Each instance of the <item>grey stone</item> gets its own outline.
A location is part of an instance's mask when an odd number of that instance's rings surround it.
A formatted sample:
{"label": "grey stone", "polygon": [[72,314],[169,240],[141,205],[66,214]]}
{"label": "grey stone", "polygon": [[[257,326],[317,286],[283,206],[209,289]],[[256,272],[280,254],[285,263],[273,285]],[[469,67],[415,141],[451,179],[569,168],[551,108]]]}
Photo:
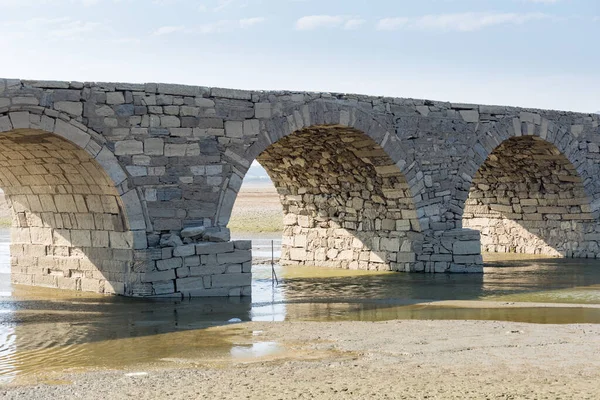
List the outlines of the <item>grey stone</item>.
{"label": "grey stone", "polygon": [[160,247],[176,247],[184,245],[181,239],[178,235],[174,234],[166,234],[168,235],[163,235],[160,240]]}
{"label": "grey stone", "polygon": [[226,242],[230,240],[230,231],[228,228],[220,227],[216,227],[212,228],[206,228],[202,238],[204,241],[215,242]]}
{"label": "grey stone", "polygon": [[182,230],[180,234],[182,238],[192,238],[201,237],[204,235],[206,228],[203,226],[198,226],[194,227],[187,227]]}

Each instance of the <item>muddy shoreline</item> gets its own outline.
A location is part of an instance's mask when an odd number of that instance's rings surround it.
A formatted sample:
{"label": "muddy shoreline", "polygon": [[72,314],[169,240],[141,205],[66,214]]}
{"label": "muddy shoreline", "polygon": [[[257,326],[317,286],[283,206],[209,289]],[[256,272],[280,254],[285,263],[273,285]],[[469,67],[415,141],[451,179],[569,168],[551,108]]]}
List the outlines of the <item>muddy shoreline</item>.
{"label": "muddy shoreline", "polygon": [[548,325],[487,321],[388,321],[384,322],[312,322],[248,323],[212,328],[225,334],[232,329],[252,333],[252,341],[258,343],[276,343],[278,347],[272,353],[245,358],[189,359],[183,358],[166,360],[159,365],[138,366],[135,370],[90,371],[78,373],[56,373],[48,377],[48,384],[8,386],[0,387],[0,397],[8,399],[74,398],[99,399],[209,398],[228,399],[292,399],[301,398],[400,399],[417,398],[440,399],[510,399],[567,398],[596,399],[600,378],[600,325],[579,324],[569,325]]}

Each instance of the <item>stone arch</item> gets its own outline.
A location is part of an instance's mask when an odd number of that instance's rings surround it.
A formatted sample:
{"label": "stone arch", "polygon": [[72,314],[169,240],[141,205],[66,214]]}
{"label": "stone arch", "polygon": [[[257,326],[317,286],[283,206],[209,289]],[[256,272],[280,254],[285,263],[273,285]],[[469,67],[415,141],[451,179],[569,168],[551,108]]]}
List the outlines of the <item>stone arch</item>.
{"label": "stone arch", "polygon": [[464,181],[462,206],[463,212],[462,221],[463,227],[476,229],[481,232],[482,252],[511,252],[572,257],[596,257],[600,252],[600,227],[598,223],[598,208],[593,200],[599,195],[592,179],[594,166],[587,162],[585,153],[580,150],[577,139],[568,129],[540,118],[538,124],[513,122],[509,127],[507,123],[497,125],[475,143],[471,150],[472,156],[462,172]]}
{"label": "stone arch", "polygon": [[305,128],[316,127],[330,127],[347,128],[361,132],[381,147],[406,178],[411,190],[411,195],[415,203],[419,203],[422,188],[419,182],[420,170],[412,152],[402,144],[396,135],[394,124],[390,115],[376,115],[349,103],[345,104],[320,99],[304,104],[295,104],[270,119],[262,121],[256,119],[244,121],[244,131],[256,131],[259,139],[237,153],[230,152],[225,154],[235,167],[229,180],[225,182],[223,189],[224,195],[219,204],[217,215],[217,223],[224,226],[228,222],[235,199],[235,195],[241,186],[244,175],[252,162],[271,145],[279,140]]}
{"label": "stone arch", "polygon": [[[299,265],[314,265],[344,268],[411,271],[416,269],[416,258],[422,243],[422,234],[415,207],[415,199],[405,172],[414,170],[414,165],[406,160],[408,153],[400,146],[389,121],[381,122],[358,108],[344,108],[325,102],[313,102],[289,113],[287,117],[281,117],[261,123],[259,139],[245,151],[241,171],[243,175],[253,160],[258,160],[270,175],[279,193],[284,209],[284,235],[281,262]],[[221,223],[225,223],[231,210],[229,204],[221,204]],[[243,176],[238,176],[228,186],[232,194],[238,191]]]}
{"label": "stone arch", "polygon": [[134,272],[134,251],[146,247],[146,223],[137,191],[128,189],[127,175],[101,136],[65,114],[37,107],[32,109],[13,107],[10,112],[0,113],[0,181],[13,212],[11,255],[11,278],[14,283],[107,293],[131,294],[131,283],[139,281],[139,272]]}

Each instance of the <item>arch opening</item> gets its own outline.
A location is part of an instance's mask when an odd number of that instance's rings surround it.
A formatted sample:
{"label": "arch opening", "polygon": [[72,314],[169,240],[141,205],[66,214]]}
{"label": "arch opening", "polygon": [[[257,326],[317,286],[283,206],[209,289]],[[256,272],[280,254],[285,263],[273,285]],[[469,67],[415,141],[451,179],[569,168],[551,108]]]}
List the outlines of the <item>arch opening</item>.
{"label": "arch opening", "polygon": [[362,132],[352,128],[336,126],[315,126],[297,131],[273,143],[257,156],[257,160],[269,174],[279,194],[283,210],[283,232],[281,256],[281,263],[289,265],[309,265],[351,269],[413,271],[416,260],[416,250],[422,243],[422,235],[410,190],[406,178],[380,145]]}
{"label": "arch opening", "polygon": [[556,146],[538,137],[526,136],[507,139],[490,154],[474,176],[463,213],[463,227],[480,230],[482,252],[493,253],[512,253],[533,254],[560,257],[595,257],[600,254],[598,240],[600,231],[582,180],[575,167]]}
{"label": "arch opening", "polygon": [[82,148],[54,134],[34,129],[17,129],[0,134],[0,184],[12,212],[11,243],[11,279],[13,283],[93,292],[125,294],[126,285],[131,279],[133,263],[133,237],[120,196],[112,180],[103,168]]}

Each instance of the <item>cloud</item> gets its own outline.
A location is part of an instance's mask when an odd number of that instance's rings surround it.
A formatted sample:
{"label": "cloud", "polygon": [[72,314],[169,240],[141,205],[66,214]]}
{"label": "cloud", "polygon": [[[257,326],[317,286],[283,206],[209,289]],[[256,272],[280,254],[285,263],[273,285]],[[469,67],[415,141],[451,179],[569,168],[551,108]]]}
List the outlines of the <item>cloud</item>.
{"label": "cloud", "polygon": [[548,15],[540,13],[527,13],[523,14],[511,13],[492,13],[469,12],[465,13],[429,15],[413,18],[399,17],[401,18],[385,18],[380,20],[377,25],[377,29],[383,31],[390,31],[402,29],[471,32],[494,26],[503,25],[521,25],[527,22],[550,18]]}
{"label": "cloud", "polygon": [[218,0],[216,5],[213,10],[216,11],[221,11],[232,6],[237,1],[235,0]]}
{"label": "cloud", "polygon": [[296,22],[296,30],[313,30],[323,28],[342,28],[350,30],[352,29],[356,29],[366,22],[362,19],[339,15],[313,15],[309,16],[300,17]]}
{"label": "cloud", "polygon": [[47,32],[51,36],[56,38],[75,39],[79,39],[82,34],[87,33],[93,32],[97,30],[102,27],[102,24],[96,22],[82,21],[77,20],[75,21],[70,21],[63,24],[55,27]]}
{"label": "cloud", "polygon": [[165,36],[177,33],[202,34],[209,34],[221,32],[227,32],[240,29],[248,29],[253,27],[266,21],[266,18],[262,17],[255,17],[251,18],[248,18],[236,20],[220,20],[205,24],[197,25],[193,27],[186,27],[182,25],[172,26],[161,26],[152,33],[155,36]]}
{"label": "cloud", "polygon": [[384,30],[386,31],[395,30],[405,26],[410,22],[409,18],[401,17],[394,18],[385,18],[378,21],[377,28],[379,30]]}
{"label": "cloud", "polygon": [[178,32],[181,32],[185,30],[185,26],[162,26],[155,30],[152,34],[155,36],[162,36],[167,35]]}
{"label": "cloud", "polygon": [[305,16],[298,19],[296,23],[296,29],[301,30],[313,30],[318,28],[333,27],[338,27],[344,22],[344,18],[342,16],[320,15],[314,15],[310,16]]}
{"label": "cloud", "polygon": [[344,25],[344,29],[350,30],[357,29],[365,23],[366,21],[362,19],[350,19],[346,21]]}
{"label": "cloud", "polygon": [[229,31],[239,26],[239,22],[230,20],[221,20],[214,22],[210,23],[196,26],[193,30],[193,32],[207,34]]}
{"label": "cloud", "polygon": [[249,28],[251,27],[265,22],[267,20],[263,17],[255,17],[251,18],[239,19],[239,24],[241,28]]}

